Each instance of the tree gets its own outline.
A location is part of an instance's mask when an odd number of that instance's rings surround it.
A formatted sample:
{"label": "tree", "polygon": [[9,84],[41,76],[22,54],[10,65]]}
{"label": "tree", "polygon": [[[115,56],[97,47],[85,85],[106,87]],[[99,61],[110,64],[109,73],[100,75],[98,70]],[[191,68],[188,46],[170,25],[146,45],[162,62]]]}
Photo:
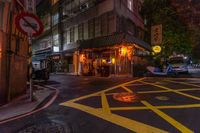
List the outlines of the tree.
{"label": "tree", "polygon": [[[187,31],[187,26],[183,24],[183,23],[179,18],[177,13],[175,9],[171,6],[170,1],[171,0],[144,0],[144,1],[141,12],[142,16],[146,19],[147,19],[147,25],[146,25],[149,30],[148,32],[150,36],[150,28],[152,25],[161,24],[162,24],[163,28],[163,41],[161,45],[162,49],[162,51],[159,56],[163,57],[167,57],[173,54],[173,53],[186,54],[191,54],[192,48],[188,30]],[[150,37],[148,40],[149,44],[150,42]]]}
{"label": "tree", "polygon": [[190,27],[190,39],[192,43],[193,49],[192,48],[193,57],[196,58],[200,59],[200,53],[199,55],[200,47],[200,31],[199,33],[200,29],[198,26],[192,25]]}

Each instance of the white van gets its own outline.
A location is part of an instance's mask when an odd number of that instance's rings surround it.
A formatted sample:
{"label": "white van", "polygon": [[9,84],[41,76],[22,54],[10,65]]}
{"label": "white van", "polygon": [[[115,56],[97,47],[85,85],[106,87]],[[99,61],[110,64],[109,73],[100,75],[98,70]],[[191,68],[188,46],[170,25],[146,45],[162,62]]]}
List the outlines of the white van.
{"label": "white van", "polygon": [[176,56],[178,57],[173,57],[169,58],[169,64],[173,65],[172,66],[172,68],[175,72],[180,73],[188,73],[188,66],[187,62],[188,64],[188,59],[186,57],[182,56]]}

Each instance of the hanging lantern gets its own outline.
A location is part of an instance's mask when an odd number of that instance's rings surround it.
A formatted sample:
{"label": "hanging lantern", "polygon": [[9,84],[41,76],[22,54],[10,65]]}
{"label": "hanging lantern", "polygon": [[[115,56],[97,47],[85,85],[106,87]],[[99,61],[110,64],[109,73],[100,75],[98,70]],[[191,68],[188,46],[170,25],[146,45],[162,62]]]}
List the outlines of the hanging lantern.
{"label": "hanging lantern", "polygon": [[83,63],[86,61],[86,57],[85,54],[80,54],[80,62]]}

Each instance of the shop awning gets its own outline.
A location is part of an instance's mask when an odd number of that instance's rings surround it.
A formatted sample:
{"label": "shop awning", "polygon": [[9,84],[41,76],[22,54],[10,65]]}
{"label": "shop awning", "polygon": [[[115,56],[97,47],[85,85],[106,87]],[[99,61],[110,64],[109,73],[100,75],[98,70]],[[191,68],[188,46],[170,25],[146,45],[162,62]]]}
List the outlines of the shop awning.
{"label": "shop awning", "polygon": [[52,48],[45,48],[47,49],[38,50],[33,53],[33,59],[31,60],[35,61],[39,61],[44,60],[49,56],[50,56],[52,52],[51,49]]}
{"label": "shop awning", "polygon": [[131,35],[127,34],[122,34],[123,33],[119,34],[116,34],[108,36],[95,38],[94,39],[79,41],[80,46],[78,47],[81,49],[99,48],[107,47],[117,45],[121,45],[123,43],[135,44],[150,51],[151,49],[150,45],[147,43]]}

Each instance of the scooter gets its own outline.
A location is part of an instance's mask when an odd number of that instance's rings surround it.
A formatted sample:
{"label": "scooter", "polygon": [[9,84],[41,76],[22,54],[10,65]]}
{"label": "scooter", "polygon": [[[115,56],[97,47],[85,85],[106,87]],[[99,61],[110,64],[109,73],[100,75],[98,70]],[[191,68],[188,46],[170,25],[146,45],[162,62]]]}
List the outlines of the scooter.
{"label": "scooter", "polygon": [[152,66],[147,66],[148,73],[149,71],[151,75],[160,76],[176,76],[179,74],[173,70],[171,65],[169,64],[166,69],[165,68],[162,72],[160,71],[154,71],[158,69],[157,68]]}

